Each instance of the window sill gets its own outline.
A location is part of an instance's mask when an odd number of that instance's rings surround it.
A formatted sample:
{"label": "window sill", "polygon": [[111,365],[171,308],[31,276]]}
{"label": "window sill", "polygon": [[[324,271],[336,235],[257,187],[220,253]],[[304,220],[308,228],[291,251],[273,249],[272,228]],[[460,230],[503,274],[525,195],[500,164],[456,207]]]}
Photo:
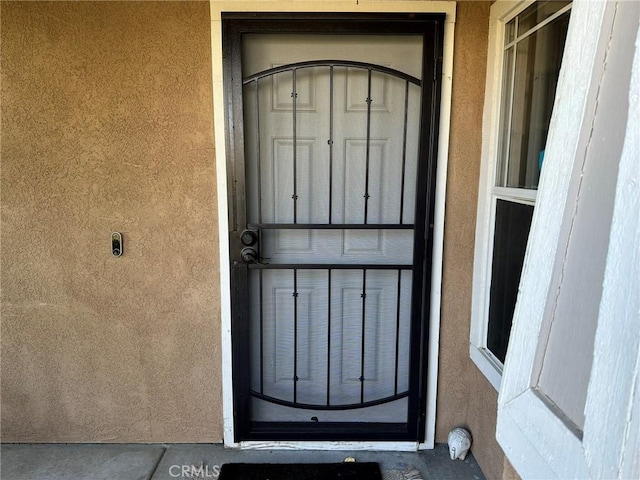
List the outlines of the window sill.
{"label": "window sill", "polygon": [[470,346],[470,357],[474,363],[492,385],[497,392],[499,393],[502,377],[503,366],[487,348],[480,348],[472,344]]}

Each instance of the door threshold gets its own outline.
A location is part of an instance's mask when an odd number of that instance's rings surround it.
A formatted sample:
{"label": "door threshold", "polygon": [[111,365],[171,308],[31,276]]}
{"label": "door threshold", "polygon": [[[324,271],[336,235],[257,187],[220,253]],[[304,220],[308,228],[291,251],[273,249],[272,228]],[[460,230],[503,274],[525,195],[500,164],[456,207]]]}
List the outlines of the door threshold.
{"label": "door threshold", "polygon": [[419,450],[420,444],[414,441],[241,441],[241,442],[230,444],[225,444],[225,448],[231,448],[243,450],[314,450],[337,451],[341,450],[356,451],[397,451],[414,452]]}
{"label": "door threshold", "polygon": [[406,423],[327,422],[250,422],[246,434],[241,441],[310,441],[321,442],[325,441],[336,442],[371,442],[380,441],[393,442],[416,441],[417,432],[411,432]]}

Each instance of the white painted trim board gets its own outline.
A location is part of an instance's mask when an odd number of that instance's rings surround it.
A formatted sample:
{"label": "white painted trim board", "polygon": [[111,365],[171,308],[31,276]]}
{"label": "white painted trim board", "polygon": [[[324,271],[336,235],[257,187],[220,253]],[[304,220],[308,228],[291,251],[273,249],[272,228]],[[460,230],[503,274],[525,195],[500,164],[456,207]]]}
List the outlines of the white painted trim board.
{"label": "white painted trim board", "polygon": [[[636,280],[640,274],[640,224],[638,215],[640,170],[639,151],[640,36],[637,3],[591,0],[574,2],[557,97],[562,100],[552,120],[547,153],[525,266],[498,406],[497,438],[512,464],[523,478],[637,478],[640,473],[638,426],[640,371],[640,327],[639,316],[640,294]],[[555,407],[543,399],[537,388],[538,338],[545,338],[543,319],[557,251],[565,245],[560,241],[566,201],[575,201],[576,192],[571,191],[572,171],[581,168],[587,155],[598,104],[613,94],[611,83],[605,84],[605,78],[624,78],[626,65],[619,66],[620,72],[614,70],[614,58],[606,55],[628,55],[621,50],[608,51],[614,40],[625,43],[631,36],[636,37],[630,92],[620,91],[621,95],[629,95],[629,107],[623,151],[620,159],[606,267],[593,351],[593,361],[585,409],[584,434],[577,433],[562,420]]]}

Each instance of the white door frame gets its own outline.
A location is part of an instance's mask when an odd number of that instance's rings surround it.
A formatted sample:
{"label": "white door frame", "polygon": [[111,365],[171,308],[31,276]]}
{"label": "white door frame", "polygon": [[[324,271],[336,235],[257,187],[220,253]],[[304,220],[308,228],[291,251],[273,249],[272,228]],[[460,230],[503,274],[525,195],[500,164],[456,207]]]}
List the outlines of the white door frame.
{"label": "white door frame", "polygon": [[[213,106],[217,188],[220,265],[220,285],[224,442],[227,447],[259,449],[264,448],[379,450],[403,450],[432,449],[435,443],[436,396],[438,363],[445,196],[449,138],[454,35],[456,2],[450,1],[416,2],[412,1],[378,2],[372,0],[348,1],[342,0],[323,2],[307,0],[284,0],[277,2],[268,2],[256,0],[210,0],[212,61]],[[231,330],[230,261],[229,245],[228,204],[225,133],[225,103],[223,88],[222,12],[329,12],[352,13],[446,13],[444,33],[443,70],[438,148],[434,233],[432,263],[432,289],[430,297],[429,338],[429,354],[427,362],[427,403],[425,437],[424,443],[408,442],[290,442],[234,441]]]}

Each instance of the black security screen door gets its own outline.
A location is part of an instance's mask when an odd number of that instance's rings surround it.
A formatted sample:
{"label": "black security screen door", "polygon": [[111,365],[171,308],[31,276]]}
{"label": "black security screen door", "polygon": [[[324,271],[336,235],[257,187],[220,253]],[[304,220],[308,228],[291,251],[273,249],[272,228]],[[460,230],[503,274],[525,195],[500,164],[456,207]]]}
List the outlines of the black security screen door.
{"label": "black security screen door", "polygon": [[424,411],[434,195],[444,15],[372,15],[362,16],[318,15],[223,14],[225,95],[228,103],[227,133],[229,185],[234,407],[236,440],[423,440]]}

